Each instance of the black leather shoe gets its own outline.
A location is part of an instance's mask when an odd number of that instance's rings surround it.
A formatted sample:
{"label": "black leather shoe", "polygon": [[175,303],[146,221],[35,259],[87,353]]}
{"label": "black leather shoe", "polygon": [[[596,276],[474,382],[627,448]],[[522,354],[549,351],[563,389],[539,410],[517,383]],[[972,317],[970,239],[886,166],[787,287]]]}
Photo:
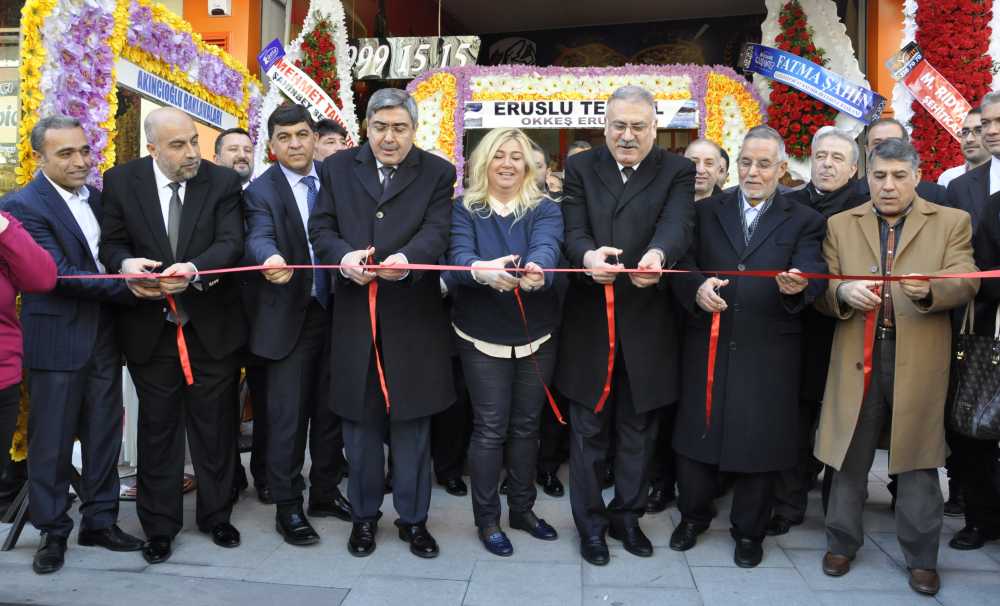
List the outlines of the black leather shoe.
{"label": "black leather shoe", "polygon": [[543,473],[539,472],[536,476],[536,483],[541,486],[544,493],[550,496],[558,498],[564,496],[565,490],[563,485],[555,473]]}
{"label": "black leather shoe", "polygon": [[986,542],[998,539],[998,534],[990,534],[977,527],[968,525],[956,532],[948,544],[952,549],[961,550],[974,550],[982,548]]}
{"label": "black leather shoe", "polygon": [[422,558],[436,558],[439,554],[439,549],[435,540],[427,529],[425,524],[407,525],[402,525],[397,521],[399,538],[405,542],[409,543],[411,553]]}
{"label": "black leather shoe", "polygon": [[742,568],[752,568],[758,566],[762,560],[763,555],[762,542],[756,540],[745,538],[738,538],[736,542],[734,553],[734,561],[736,565]]}
{"label": "black leather shoe", "polygon": [[646,513],[658,513],[663,512],[676,497],[672,489],[669,490],[663,486],[653,485],[650,490],[646,506]]}
{"label": "black leather shoe", "polygon": [[513,547],[506,534],[497,526],[478,529],[478,535],[486,550],[492,554],[502,557],[510,557],[513,553]]}
{"label": "black leather shoe", "polygon": [[53,535],[45,533],[38,548],[34,557],[32,566],[34,571],[38,574],[47,574],[55,572],[61,569],[64,563],[64,555],[67,548],[67,537]]}
{"label": "black leather shoe", "polygon": [[640,557],[650,557],[653,553],[653,547],[651,542],[641,529],[637,522],[633,525],[619,527],[615,524],[612,524],[609,529],[608,534],[611,538],[621,541],[626,551]]}
{"label": "black leather shoe", "polygon": [[682,520],[681,522],[673,532],[671,536],[669,545],[672,550],[679,551],[685,551],[690,549],[695,546],[698,536],[707,530],[707,526],[700,526],[688,521]]}
{"label": "black leather shoe", "polygon": [[290,507],[279,507],[276,516],[276,530],[284,539],[286,543],[297,546],[303,546],[315,544],[320,541],[320,537],[303,513],[301,506],[292,506]]}
{"label": "black leather shoe", "polygon": [[608,564],[610,560],[609,549],[603,537],[599,536],[593,536],[591,537],[581,537],[581,542],[580,553],[584,560],[593,565],[598,566],[603,566]]}
{"label": "black leather shoe", "polygon": [[468,493],[468,488],[464,481],[460,478],[455,478],[449,479],[442,483],[441,484],[445,489],[448,494],[455,496],[466,496]]}
{"label": "black leather shoe", "polygon": [[210,534],[214,543],[218,546],[226,548],[234,548],[239,546],[241,542],[240,532],[228,522],[222,522],[214,526],[210,529],[201,531]]}
{"label": "black leather shoe", "polygon": [[350,503],[339,490],[334,488],[334,497],[330,500],[324,501],[310,502],[307,511],[309,516],[318,517],[334,517],[344,521],[352,521],[352,508]]}
{"label": "black leather shoe", "polygon": [[781,515],[774,515],[769,522],[765,532],[769,536],[780,536],[788,533],[791,527],[802,524],[802,520],[797,521],[791,520]]}
{"label": "black leather shoe", "polygon": [[348,543],[348,550],[350,554],[356,557],[365,557],[371,555],[376,547],[375,537],[377,530],[377,526],[376,522],[354,522]]}
{"label": "black leather shoe", "polygon": [[498,493],[501,495],[508,495],[508,480],[506,476],[501,482],[498,489]]}
{"label": "black leather shoe", "polygon": [[510,512],[509,517],[509,523],[511,528],[528,532],[532,536],[537,539],[549,541],[553,541],[558,539],[558,534],[556,530],[543,519],[538,518],[533,511],[529,510],[525,512]]}
{"label": "black leather shoe", "polygon": [[98,546],[116,552],[129,552],[138,551],[143,548],[144,542],[138,538],[128,534],[123,531],[116,525],[112,525],[111,527],[97,530],[80,530],[78,534],[78,543],[82,546]]}
{"label": "black leather shoe", "polygon": [[162,563],[168,560],[172,552],[172,539],[168,537],[151,537],[143,547],[142,554],[145,560],[150,564],[155,564]]}
{"label": "black leather shoe", "polygon": [[260,484],[256,486],[257,497],[259,501],[263,504],[269,505],[273,504],[273,499],[270,488],[266,485]]}
{"label": "black leather shoe", "polygon": [[612,465],[606,465],[604,474],[602,480],[602,488],[606,489],[614,486],[615,482],[615,477],[614,470]]}

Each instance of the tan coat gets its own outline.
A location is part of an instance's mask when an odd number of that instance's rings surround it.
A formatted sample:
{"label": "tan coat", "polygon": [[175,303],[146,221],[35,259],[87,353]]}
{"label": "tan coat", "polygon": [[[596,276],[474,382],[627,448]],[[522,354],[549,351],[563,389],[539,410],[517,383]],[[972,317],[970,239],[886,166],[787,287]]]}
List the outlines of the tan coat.
{"label": "tan coat", "polygon": [[[951,352],[951,326],[948,311],[974,298],[980,281],[972,279],[931,280],[931,305],[916,304],[903,293],[898,281],[891,284],[897,330],[894,392],[889,467],[889,473],[942,467],[946,456],[944,411]],[[853,436],[861,408],[863,392],[864,315],[836,301],[836,291],[842,280],[830,280],[826,296],[816,302],[819,310],[840,320],[837,324],[815,448],[815,457],[837,469],[841,467]],[[976,272],[972,254],[970,217],[966,212],[935,205],[918,197],[905,221],[892,274],[918,273],[923,275]],[[871,201],[830,218],[823,252],[831,274],[879,276],[881,269],[880,236]]]}

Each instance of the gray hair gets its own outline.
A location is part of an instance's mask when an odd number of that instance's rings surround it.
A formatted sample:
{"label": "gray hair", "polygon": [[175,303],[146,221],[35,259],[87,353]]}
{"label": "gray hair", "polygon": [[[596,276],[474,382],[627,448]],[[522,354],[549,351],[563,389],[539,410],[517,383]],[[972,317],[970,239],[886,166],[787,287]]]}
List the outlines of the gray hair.
{"label": "gray hair", "polygon": [[984,108],[989,105],[992,105],[1000,103],[1000,90],[995,92],[991,92],[987,94],[983,97],[979,107],[980,109]]}
{"label": "gray hair", "polygon": [[82,128],[81,123],[77,118],[63,115],[54,115],[41,118],[32,129],[30,136],[30,144],[32,149],[37,152],[41,153],[43,148],[46,134],[48,130],[56,130],[76,128]]}
{"label": "gray hair", "polygon": [[814,150],[818,143],[827,138],[834,138],[839,139],[845,142],[850,146],[851,152],[851,163],[857,164],[859,157],[859,149],[856,140],[845,130],[829,125],[827,125],[817,130],[812,139],[811,146]]}
{"label": "gray hair", "polygon": [[698,138],[689,142],[685,149],[685,153],[695,145],[707,145],[715,150],[716,154],[719,156],[720,162],[722,159],[722,148],[718,144],[711,140],[706,138]]}
{"label": "gray hair", "polygon": [[750,139],[770,140],[776,142],[778,149],[778,162],[784,162],[788,160],[784,139],[780,133],[770,126],[764,125],[759,125],[750,129],[746,134],[744,138],[740,153],[742,153],[742,148]]}
{"label": "gray hair", "polygon": [[403,90],[392,88],[387,88],[379,90],[372,94],[367,106],[366,114],[366,118],[370,121],[373,115],[380,110],[400,107],[407,111],[412,121],[414,128],[417,126],[418,114],[417,104],[410,94]]}
{"label": "gray hair", "polygon": [[871,171],[875,158],[879,158],[885,160],[892,160],[909,162],[915,172],[920,167],[920,158],[918,153],[912,144],[901,139],[893,138],[882,142],[871,151],[868,157],[868,170]]}
{"label": "gray hair", "polygon": [[642,102],[650,106],[653,110],[655,115],[656,107],[656,103],[654,95],[649,91],[641,86],[633,85],[625,85],[615,90],[608,99],[607,105],[609,105],[614,101]]}

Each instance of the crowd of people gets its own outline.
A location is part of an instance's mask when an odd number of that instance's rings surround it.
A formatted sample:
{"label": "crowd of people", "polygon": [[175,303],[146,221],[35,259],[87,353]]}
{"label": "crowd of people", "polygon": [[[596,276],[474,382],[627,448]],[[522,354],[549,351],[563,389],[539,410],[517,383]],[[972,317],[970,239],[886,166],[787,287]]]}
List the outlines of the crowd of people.
{"label": "crowd of people", "polygon": [[[32,523],[43,533],[33,569],[46,574],[61,568],[73,524],[68,493],[74,439],[83,446],[79,544],[139,552],[151,564],[167,561],[183,524],[182,486],[186,443],[198,482],[195,524],[222,548],[241,545],[230,514],[248,481],[237,450],[239,383],[244,370],[255,416],[250,472],[259,500],[274,505],[276,531],[291,545],[321,541],[309,518],[332,515],[352,524],[347,550],[360,558],[375,552],[383,498],[391,491],[398,535],[418,557],[435,558],[441,549],[428,529],[433,477],[452,495],[468,494],[462,470],[469,469],[474,526],[486,551],[503,557],[516,551],[505,527],[544,541],[558,540],[558,531],[533,511],[538,488],[563,497],[558,467],[569,460],[569,495],[583,559],[595,566],[609,563],[608,536],[638,558],[655,550],[639,521],[675,501],[682,517],[668,541],[672,550],[692,550],[717,513],[714,500],[731,489],[734,561],[743,568],[760,564],[764,537],[784,534],[804,520],[809,494],[821,471],[828,548],[821,567],[830,576],[845,575],[864,540],[862,521],[875,450],[888,447],[897,532],[914,591],[934,595],[943,514],[966,515],[966,526],[949,541],[954,549],[975,549],[1000,536],[996,444],[948,432],[945,420],[954,317],[974,301],[982,334],[991,334],[1000,288],[991,280],[925,278],[1000,266],[1000,94],[987,95],[962,129],[965,164],[945,173],[942,186],[921,181],[920,159],[901,124],[886,118],[869,126],[863,176],[859,146],[848,132],[825,126],[812,137],[811,180],[799,190],[783,186],[789,163],[782,135],[765,125],[750,129],[735,160],[738,184],[724,190],[731,160],[715,142],[697,138],[679,155],[657,147],[655,100],[648,90],[626,85],[608,99],[604,147],[573,144],[562,175],[548,170],[548,154],[518,129],[492,129],[471,151],[463,193],[455,198],[456,170],[441,154],[414,147],[417,103],[401,89],[379,89],[367,105],[367,143],[348,149],[343,128],[286,103],[266,120],[271,165],[255,179],[251,137],[239,128],[218,135],[213,162],[202,161],[196,124],[179,109],[159,108],[144,120],[149,156],[109,169],[101,192],[87,185],[94,159],[80,122],[64,116],[41,117],[30,136],[39,174],[0,204],[0,443],[11,441],[23,366],[30,398],[28,477]],[[139,401],[137,510],[145,540],[118,528],[118,461],[122,430],[122,359],[135,383]],[[937,475],[947,461],[951,480],[947,505]],[[868,317],[876,320],[870,361],[865,356]],[[307,446],[311,461],[308,486],[302,474]],[[426,267],[440,264],[468,268],[439,272]]]}

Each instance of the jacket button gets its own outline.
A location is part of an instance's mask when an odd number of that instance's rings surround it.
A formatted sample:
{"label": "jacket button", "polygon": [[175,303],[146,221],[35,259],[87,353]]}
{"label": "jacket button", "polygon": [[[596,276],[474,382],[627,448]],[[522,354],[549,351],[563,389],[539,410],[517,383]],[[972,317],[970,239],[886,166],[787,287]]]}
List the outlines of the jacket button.
{"label": "jacket button", "polygon": [[384,216],[384,215],[383,211],[378,211],[375,216],[377,217],[375,218],[381,220]]}
{"label": "jacket button", "polygon": [[729,346],[729,350],[731,351],[735,351],[736,349],[736,342],[734,341],[730,341]]}
{"label": "jacket button", "polygon": [[861,362],[857,362],[856,365],[856,369],[859,370],[863,370],[863,365]]}
{"label": "jacket button", "polygon": [[878,273],[878,266],[876,265],[874,265],[870,267],[870,272],[873,273]]}
{"label": "jacket button", "polygon": [[733,306],[733,310],[734,312],[738,312],[741,311],[741,308],[739,303],[735,303]]}
{"label": "jacket button", "polygon": [[740,271],[744,271],[746,270],[746,266],[743,264],[738,264],[737,268],[739,272]]}

